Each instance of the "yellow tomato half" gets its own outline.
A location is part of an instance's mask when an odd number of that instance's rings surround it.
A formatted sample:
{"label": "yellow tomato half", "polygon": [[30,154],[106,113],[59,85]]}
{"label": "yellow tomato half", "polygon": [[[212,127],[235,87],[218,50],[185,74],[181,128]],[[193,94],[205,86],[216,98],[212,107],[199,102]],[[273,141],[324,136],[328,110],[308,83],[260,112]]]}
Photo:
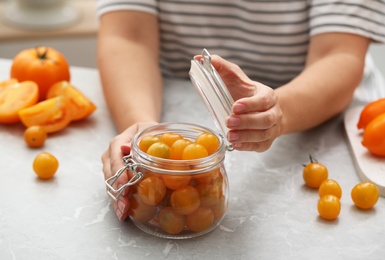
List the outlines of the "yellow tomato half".
{"label": "yellow tomato half", "polygon": [[20,83],[13,83],[3,86],[0,95],[0,123],[11,124],[15,123],[20,122],[20,119],[18,113],[20,110],[26,108],[35,104],[38,100],[38,88],[37,84],[31,81],[25,81]]}
{"label": "yellow tomato half", "polygon": [[30,107],[23,109],[19,111],[19,115],[22,122],[26,127],[35,126],[35,125],[43,127],[47,133],[56,132],[66,127],[71,121],[72,116],[69,107],[69,99],[64,96],[60,96],[53,98],[42,101]]}
{"label": "yellow tomato half", "polygon": [[96,109],[96,107],[91,100],[90,100],[81,92],[74,86],[67,81],[60,81],[49,88],[48,92],[46,97],[47,99],[62,95],[68,97],[70,101],[70,107],[72,111],[73,118],[71,119],[74,121],[80,120],[85,118],[92,114]]}

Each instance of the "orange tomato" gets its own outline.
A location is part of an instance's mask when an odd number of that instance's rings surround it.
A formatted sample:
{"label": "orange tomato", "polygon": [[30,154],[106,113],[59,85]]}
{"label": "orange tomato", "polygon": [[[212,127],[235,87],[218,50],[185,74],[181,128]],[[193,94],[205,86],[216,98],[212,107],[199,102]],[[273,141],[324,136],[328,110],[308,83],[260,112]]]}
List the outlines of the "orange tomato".
{"label": "orange tomato", "polygon": [[66,59],[59,51],[49,47],[41,46],[39,47],[26,49],[21,51],[14,57],[11,69],[10,76],[20,81],[24,81],[28,80],[36,82],[39,88],[39,99],[40,101],[46,98],[46,94],[49,88],[55,83],[63,80],[70,81],[70,69]]}
{"label": "orange tomato", "polygon": [[160,142],[160,138],[158,136],[152,135],[147,136],[143,137],[139,143],[139,147],[143,152],[147,152],[148,148],[153,144],[157,142]]}
{"label": "orange tomato", "polygon": [[143,202],[149,205],[155,205],[162,201],[166,194],[166,187],[162,179],[154,176],[149,176],[141,181],[138,186],[137,190],[140,197]]}
{"label": "orange tomato", "polygon": [[318,202],[318,207],[317,207],[320,217],[326,220],[333,220],[337,218],[339,216],[341,208],[341,204],[339,198],[333,195],[329,194],[321,197]]}
{"label": "orange tomato", "polygon": [[24,132],[23,136],[25,141],[29,147],[33,148],[37,148],[43,146],[46,140],[47,136],[47,134],[44,128],[40,126],[30,126],[32,127],[28,127]]}
{"label": "orange tomato", "polygon": [[306,185],[311,188],[319,188],[322,182],[328,178],[328,171],[326,167],[322,164],[315,161],[314,161],[312,157],[310,157],[311,163],[307,164],[304,168],[303,171],[303,178],[304,180]]}
{"label": "orange tomato", "polygon": [[214,214],[214,220],[217,220],[222,218],[225,214],[227,207],[227,201],[225,196],[222,196],[218,203],[211,207],[212,210]]}
{"label": "orange tomato", "polygon": [[67,81],[61,81],[52,85],[49,89],[46,96],[47,99],[62,95],[68,97],[70,101],[70,107],[72,111],[72,120],[77,121],[85,118],[92,114],[96,109],[96,107],[92,101],[88,99],[85,95],[74,86]]}
{"label": "orange tomato", "polygon": [[49,179],[53,177],[55,174],[59,166],[59,163],[55,156],[47,152],[43,152],[38,154],[35,158],[33,162],[33,169],[39,178],[45,179]]}
{"label": "orange tomato", "polygon": [[171,195],[170,199],[170,203],[173,209],[178,213],[182,215],[186,215],[190,214],[196,210],[199,207],[200,203],[199,193],[198,192],[194,187],[190,186],[185,186],[183,187],[178,189],[174,191]]}
{"label": "orange tomato", "polygon": [[380,115],[379,115],[368,124],[364,131],[362,143],[362,145],[368,149],[371,154],[378,156],[385,156],[385,113],[384,113]]}
{"label": "orange tomato", "polygon": [[180,139],[184,138],[179,134],[169,133],[165,133],[160,136],[161,141],[171,147],[174,142],[179,139]]}
{"label": "orange tomato", "polygon": [[218,139],[214,134],[208,132],[200,134],[196,139],[195,142],[204,146],[207,150],[209,155],[210,155],[217,151],[219,147],[220,143]]}
{"label": "orange tomato", "polygon": [[152,205],[145,204],[137,193],[135,193],[130,197],[129,202],[130,207],[128,211],[128,214],[136,221],[141,223],[145,223],[149,221],[155,216],[157,209],[157,207]]}
{"label": "orange tomato", "polygon": [[172,234],[177,234],[184,230],[185,222],[185,216],[177,213],[170,207],[165,207],[160,210],[159,217],[159,224],[162,229],[167,233]]}
{"label": "orange tomato", "polygon": [[19,111],[19,116],[23,124],[27,127],[33,126],[37,125],[43,127],[47,133],[56,132],[64,128],[71,122],[72,116],[68,108],[69,106],[69,100],[64,96],[59,96],[38,103],[30,107],[23,109]]}
{"label": "orange tomato", "polygon": [[197,209],[197,210],[190,214],[186,216],[186,225],[189,230],[196,232],[200,232],[206,230],[212,226],[214,222],[214,215],[213,211],[209,208],[205,207],[201,207]]}
{"label": "orange tomato", "polygon": [[213,206],[219,202],[223,195],[223,191],[222,187],[223,183],[223,179],[220,175],[217,179],[215,179],[213,183],[200,183],[200,184],[196,186],[196,188],[199,193],[201,202],[200,206]]}
{"label": "orange tomato", "polygon": [[182,138],[175,141],[170,148],[171,148],[171,152],[170,159],[177,160],[181,160],[182,158],[182,153],[185,147],[193,142],[190,141],[190,140]]}
{"label": "orange tomato", "polygon": [[319,192],[319,196],[322,197],[325,195],[333,195],[341,199],[342,194],[342,190],[339,184],[335,180],[329,179],[325,179],[321,184],[318,191]]}
{"label": "orange tomato", "polygon": [[193,175],[193,179],[194,179],[201,183],[212,183],[216,178],[220,176],[220,168],[218,167],[214,169],[207,172],[206,172],[199,174]]}
{"label": "orange tomato", "polygon": [[0,93],[0,123],[11,124],[15,123],[20,122],[18,112],[23,109],[33,105],[38,101],[38,87],[35,82],[29,81],[25,81],[20,83],[17,82],[8,84],[3,87]]}
{"label": "orange tomato", "polygon": [[380,114],[385,113],[385,98],[381,98],[381,99],[376,100],[367,104],[363,109],[360,114],[359,120],[357,124],[357,128],[360,129],[365,129],[368,124],[375,118],[380,115]]}
{"label": "orange tomato", "polygon": [[169,146],[166,144],[162,142],[157,142],[153,144],[147,149],[147,154],[157,157],[165,159],[169,159],[171,154],[171,150]]}
{"label": "orange tomato", "polygon": [[195,143],[191,143],[185,147],[182,153],[182,160],[189,160],[202,158],[208,156],[208,153],[205,147],[202,145]]}
{"label": "orange tomato", "polygon": [[351,197],[356,207],[360,208],[361,209],[369,209],[373,207],[377,202],[379,197],[379,191],[376,185],[370,182],[363,182],[354,186],[352,190],[351,191]]}
{"label": "orange tomato", "polygon": [[184,186],[188,185],[192,177],[193,176],[185,175],[164,175],[163,178],[166,187],[172,190],[176,190],[183,187]]}

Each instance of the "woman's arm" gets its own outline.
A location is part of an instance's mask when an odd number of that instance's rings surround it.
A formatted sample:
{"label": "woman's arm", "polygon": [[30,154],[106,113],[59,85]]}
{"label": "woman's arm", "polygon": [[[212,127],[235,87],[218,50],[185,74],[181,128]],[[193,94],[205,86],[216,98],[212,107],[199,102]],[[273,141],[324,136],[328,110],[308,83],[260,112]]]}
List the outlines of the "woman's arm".
{"label": "woman's arm", "polygon": [[[109,109],[117,128],[121,133],[112,139],[108,148],[102,156],[104,178],[107,179],[112,176],[123,166],[122,157],[130,153],[130,143],[134,135],[142,128],[159,121],[161,111],[162,91],[162,83],[158,60],[159,50],[159,38],[157,17],[146,13],[127,11],[117,11],[104,14],[101,18],[98,39],[98,64],[105,98]],[[128,215],[129,204],[128,188],[118,201],[110,200],[120,221],[126,219]],[[122,174],[114,184],[115,189],[119,188],[131,178],[128,174]]]}
{"label": "woman's arm", "polygon": [[370,40],[361,36],[351,34],[337,33],[327,33],[311,37],[306,66],[302,73],[289,83],[277,89],[278,101],[283,111],[282,128],[282,133],[287,133],[309,129],[320,124],[343,111],[347,107],[351,100],[355,90],[362,78],[365,64],[365,56],[367,52]]}
{"label": "woman's arm", "polygon": [[117,127],[120,132],[135,123],[147,121],[159,121],[161,111],[162,91],[162,83],[158,60],[159,52],[159,34],[157,17],[146,13],[130,11],[117,11],[104,14],[101,18],[98,39],[98,64],[104,93],[106,101],[112,116]]}
{"label": "woman's arm", "polygon": [[226,124],[230,130],[227,134],[227,138],[237,150],[244,150],[261,152],[267,150],[278,136],[292,132],[307,130],[322,123],[343,111],[352,99],[354,92],[362,77],[365,63],[365,57],[370,41],[369,39],[357,35],[341,33],[324,33],[311,38],[306,66],[302,73],[287,84],[274,90],[260,83],[250,80],[241,70],[238,66],[213,55],[212,62],[225,82],[235,100],[233,107],[233,114],[227,117]]}

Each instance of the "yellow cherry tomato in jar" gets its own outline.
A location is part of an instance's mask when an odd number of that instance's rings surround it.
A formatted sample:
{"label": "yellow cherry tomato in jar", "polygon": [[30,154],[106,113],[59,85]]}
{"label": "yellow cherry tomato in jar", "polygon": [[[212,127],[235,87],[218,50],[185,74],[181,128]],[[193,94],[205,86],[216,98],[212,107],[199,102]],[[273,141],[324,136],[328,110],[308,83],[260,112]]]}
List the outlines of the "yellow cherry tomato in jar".
{"label": "yellow cherry tomato in jar", "polygon": [[171,154],[171,150],[169,146],[166,144],[162,142],[156,142],[149,147],[147,151],[147,154],[157,157],[165,159],[169,159]]}
{"label": "yellow cherry tomato in jar", "polygon": [[178,213],[182,215],[186,215],[190,214],[196,210],[199,207],[200,203],[200,198],[199,193],[194,187],[190,186],[186,186],[181,188],[174,191],[171,195],[170,199],[170,203],[173,209]]}
{"label": "yellow cherry tomato in jar", "polygon": [[183,151],[182,154],[182,160],[189,160],[203,158],[207,156],[208,156],[208,154],[207,149],[203,146],[199,144],[195,143],[190,143],[192,144],[187,145]]}
{"label": "yellow cherry tomato in jar", "polygon": [[138,145],[141,151],[142,150],[143,152],[147,152],[148,148],[153,144],[157,142],[160,142],[160,138],[158,136],[152,135],[147,136],[143,137],[139,143],[139,145]]}
{"label": "yellow cherry tomato in jar", "polygon": [[208,229],[213,225],[214,221],[214,215],[213,210],[207,207],[200,207],[192,213],[186,216],[186,225],[189,230],[196,232],[200,232]]}
{"label": "yellow cherry tomato in jar", "polygon": [[170,147],[172,146],[172,145],[176,140],[183,139],[183,138],[184,137],[179,134],[169,133],[165,133],[160,136],[161,143],[162,142],[166,144]]}
{"label": "yellow cherry tomato in jar", "polygon": [[185,216],[177,213],[170,207],[165,207],[160,210],[159,217],[159,224],[163,231],[164,230],[166,233],[171,234],[177,234],[183,231],[185,224]]}
{"label": "yellow cherry tomato in jar", "polygon": [[140,197],[143,202],[149,205],[156,205],[160,202],[162,201],[166,194],[166,187],[162,179],[155,176],[149,176],[142,180],[139,184],[137,188],[138,193]]}
{"label": "yellow cherry tomato in jar", "polygon": [[195,142],[204,146],[206,149],[209,155],[213,154],[215,152],[219,149],[220,143],[220,142],[217,137],[213,134],[208,132],[206,132],[201,134],[196,138]]}

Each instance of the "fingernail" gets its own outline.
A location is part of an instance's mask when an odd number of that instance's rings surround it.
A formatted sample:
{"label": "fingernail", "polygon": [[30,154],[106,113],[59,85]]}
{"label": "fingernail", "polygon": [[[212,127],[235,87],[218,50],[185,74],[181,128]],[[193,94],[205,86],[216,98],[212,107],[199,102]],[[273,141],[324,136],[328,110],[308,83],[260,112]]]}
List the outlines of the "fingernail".
{"label": "fingernail", "polygon": [[232,145],[234,148],[238,148],[242,147],[242,143],[232,143]]}
{"label": "fingernail", "polygon": [[241,137],[240,136],[237,132],[229,132],[228,137],[228,141],[232,142],[237,140]]}
{"label": "fingernail", "polygon": [[241,122],[239,118],[235,117],[229,117],[227,120],[227,125],[228,127],[232,127],[240,125]]}
{"label": "fingernail", "polygon": [[119,220],[122,220],[123,214],[120,210],[121,209],[117,209],[116,212],[116,214]]}
{"label": "fingernail", "polygon": [[233,105],[233,112],[236,113],[241,113],[245,111],[245,106],[246,105],[237,103]]}
{"label": "fingernail", "polygon": [[122,213],[125,212],[126,207],[125,203],[124,203],[120,200],[118,200],[118,207],[119,209]]}

